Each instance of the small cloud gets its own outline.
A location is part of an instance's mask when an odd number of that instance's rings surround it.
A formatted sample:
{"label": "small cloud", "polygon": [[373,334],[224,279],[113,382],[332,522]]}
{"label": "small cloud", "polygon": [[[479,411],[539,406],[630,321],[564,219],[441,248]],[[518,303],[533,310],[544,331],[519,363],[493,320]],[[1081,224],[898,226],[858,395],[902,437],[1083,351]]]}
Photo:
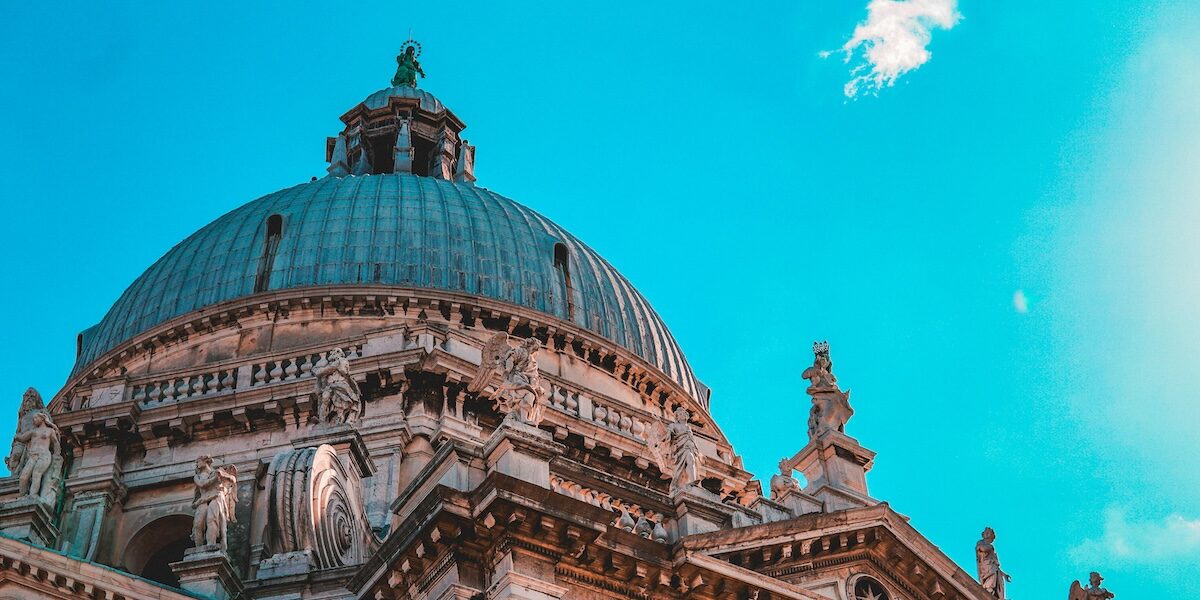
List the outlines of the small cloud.
{"label": "small cloud", "polygon": [[[863,93],[876,93],[882,88],[892,86],[899,77],[918,68],[930,60],[931,54],[927,49],[933,28],[950,29],[956,25],[961,17],[957,10],[957,0],[869,0],[867,19],[856,27],[850,40],[845,43],[841,50],[845,55],[845,62],[856,61],[851,70],[851,80],[843,86],[846,97],[853,98]],[[829,52],[823,52],[822,57],[828,56]]]}
{"label": "small cloud", "polygon": [[1200,519],[1189,519],[1176,514],[1156,521],[1128,521],[1124,510],[1112,506],[1105,513],[1104,528],[1099,537],[1086,539],[1070,550],[1070,558],[1079,566],[1112,565],[1116,567],[1160,565],[1164,563],[1179,561],[1193,563],[1200,562]]}
{"label": "small cloud", "polygon": [[1013,295],[1013,306],[1017,313],[1024,314],[1028,312],[1028,299],[1022,289],[1017,289]]}

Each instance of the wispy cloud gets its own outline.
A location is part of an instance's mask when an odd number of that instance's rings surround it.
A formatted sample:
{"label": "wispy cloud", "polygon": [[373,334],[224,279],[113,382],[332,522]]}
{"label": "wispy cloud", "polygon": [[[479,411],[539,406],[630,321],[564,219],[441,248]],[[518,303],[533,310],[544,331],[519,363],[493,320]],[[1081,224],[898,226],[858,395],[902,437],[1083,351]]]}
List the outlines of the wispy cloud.
{"label": "wispy cloud", "polygon": [[1071,559],[1080,566],[1096,565],[1131,566],[1160,565],[1167,562],[1183,561],[1192,563],[1200,562],[1200,519],[1189,519],[1177,514],[1158,520],[1131,521],[1127,519],[1125,511],[1118,508],[1111,508],[1106,511],[1103,531],[1099,537],[1086,539],[1070,550]]}
{"label": "wispy cloud", "polygon": [[927,48],[933,29],[949,29],[955,26],[961,17],[957,9],[957,0],[869,0],[867,19],[856,27],[851,38],[841,49],[847,63],[853,63],[850,81],[844,85],[844,94],[851,99],[862,94],[873,94],[885,87],[892,86],[899,77],[918,68],[930,60],[931,54]]}
{"label": "wispy cloud", "polygon": [[1013,295],[1013,305],[1016,312],[1023,314],[1028,312],[1028,298],[1022,289],[1017,289]]}

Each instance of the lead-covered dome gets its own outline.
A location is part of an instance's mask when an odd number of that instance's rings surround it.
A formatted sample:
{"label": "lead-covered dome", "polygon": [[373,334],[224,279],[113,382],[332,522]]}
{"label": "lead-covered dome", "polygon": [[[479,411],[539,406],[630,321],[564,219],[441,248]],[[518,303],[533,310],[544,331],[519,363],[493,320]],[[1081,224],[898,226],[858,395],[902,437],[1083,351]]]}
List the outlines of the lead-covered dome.
{"label": "lead-covered dome", "polygon": [[601,256],[544,216],[496,193],[469,184],[404,173],[325,178],[270,194],[229,212],[175,246],[131,284],[99,323],[83,333],[76,372],[126,340],[178,316],[260,292],[324,286],[389,286],[445,290],[507,302],[571,322],[605,338],[647,360],[697,398],[697,382],[666,326],[638,291]]}

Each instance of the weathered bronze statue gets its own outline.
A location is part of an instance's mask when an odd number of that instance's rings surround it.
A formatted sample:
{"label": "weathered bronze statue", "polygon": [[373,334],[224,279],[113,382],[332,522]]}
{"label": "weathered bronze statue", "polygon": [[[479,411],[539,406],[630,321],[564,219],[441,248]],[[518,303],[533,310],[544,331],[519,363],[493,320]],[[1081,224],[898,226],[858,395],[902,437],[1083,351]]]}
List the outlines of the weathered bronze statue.
{"label": "weathered bronze statue", "polygon": [[417,76],[426,77],[417,58],[419,54],[418,46],[411,40],[405,42],[405,47],[401,54],[397,55],[396,59],[398,67],[391,83],[393,87],[401,86],[416,87],[416,80]]}

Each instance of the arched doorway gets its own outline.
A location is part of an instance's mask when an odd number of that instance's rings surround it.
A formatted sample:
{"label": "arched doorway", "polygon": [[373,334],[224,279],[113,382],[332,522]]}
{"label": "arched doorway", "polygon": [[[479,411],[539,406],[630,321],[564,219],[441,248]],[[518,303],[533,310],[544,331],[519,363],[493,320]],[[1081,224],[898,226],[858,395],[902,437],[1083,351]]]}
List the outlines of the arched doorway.
{"label": "arched doorway", "polygon": [[155,520],[146,525],[133,536],[123,552],[123,563],[126,571],[153,581],[174,587],[179,587],[179,580],[170,568],[170,564],[182,560],[185,550],[193,546],[191,538],[192,517],[185,515],[170,515]]}

